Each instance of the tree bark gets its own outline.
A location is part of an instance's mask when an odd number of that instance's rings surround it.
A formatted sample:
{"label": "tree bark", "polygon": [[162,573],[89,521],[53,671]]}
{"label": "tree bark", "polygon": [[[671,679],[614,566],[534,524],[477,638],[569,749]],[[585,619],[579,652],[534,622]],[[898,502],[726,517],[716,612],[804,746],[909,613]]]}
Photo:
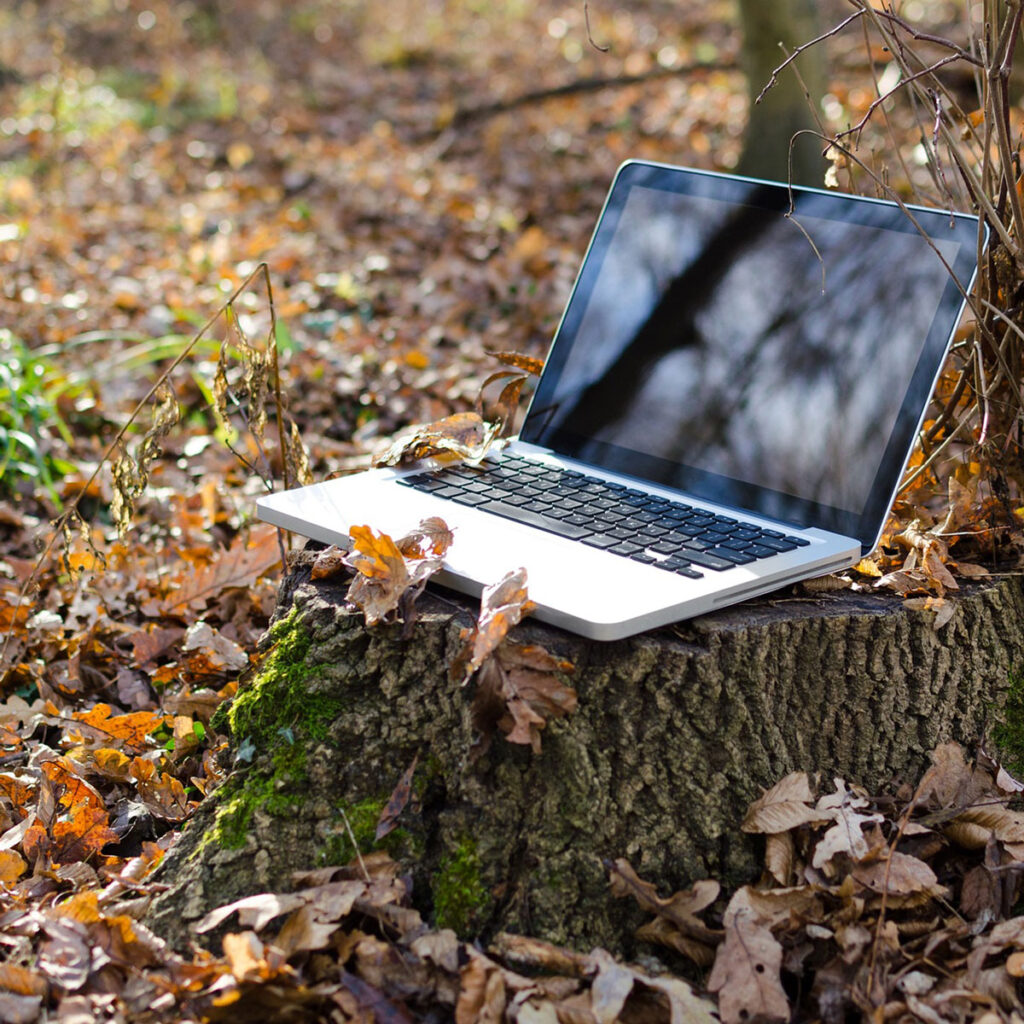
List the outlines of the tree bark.
{"label": "tree bark", "polygon": [[973,745],[1024,655],[1024,590],[1015,578],[959,596],[952,621],[936,631],[931,612],[907,611],[896,597],[870,594],[775,595],[631,639],[601,645],[537,623],[524,623],[513,632],[575,662],[578,709],[544,728],[540,754],[496,736],[487,754],[473,761],[472,684],[464,689],[450,683],[447,668],[476,612],[469,600],[439,591],[424,594],[408,639],[399,626],[368,629],[344,601],[345,581],[309,581],[310,553],[302,553],[282,587],[276,622],[263,645],[263,662],[235,699],[231,714],[234,747],[252,756],[203,805],[165,861],[160,879],[171,886],[151,908],[149,923],[179,944],[189,939],[188,926],[208,910],[245,894],[289,888],[293,871],[353,858],[352,833],[365,856],[373,850],[377,818],[402,775],[417,758],[411,800],[383,844],[412,875],[416,904],[465,936],[507,929],[574,946],[635,953],[632,932],[644,915],[610,895],[601,859],[624,857],[665,895],[706,876],[736,884],[757,874],[761,843],[738,829],[748,803],[787,772],[804,769],[868,785],[916,777],[936,743],[952,738]]}
{"label": "tree bark", "polygon": [[796,47],[817,37],[820,30],[816,4],[811,0],[738,0],[743,36],[741,61],[747,78],[750,114],[737,172],[756,177],[822,187],[825,166],[822,155],[823,143],[813,135],[797,133],[818,130],[812,104],[820,101],[827,83],[824,48],[820,46],[811,47],[779,75],[778,80],[758,103],[757,98],[768,83],[773,72]]}

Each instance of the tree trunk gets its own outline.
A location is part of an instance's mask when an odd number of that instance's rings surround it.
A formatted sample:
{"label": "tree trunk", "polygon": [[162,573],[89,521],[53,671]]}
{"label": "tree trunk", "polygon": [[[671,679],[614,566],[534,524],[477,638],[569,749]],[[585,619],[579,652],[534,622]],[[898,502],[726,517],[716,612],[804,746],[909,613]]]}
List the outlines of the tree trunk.
{"label": "tree trunk", "polygon": [[738,0],[743,32],[742,64],[746,75],[750,102],[750,115],[737,172],[756,177],[822,187],[825,166],[822,156],[823,144],[815,135],[796,134],[803,131],[819,131],[812,106],[820,101],[827,83],[824,47],[811,47],[779,75],[778,80],[758,103],[757,98],[768,83],[774,70],[800,45],[812,41],[820,32],[816,3],[807,0]]}
{"label": "tree trunk", "polygon": [[859,594],[775,595],[628,640],[602,645],[529,621],[514,630],[517,639],[541,644],[576,663],[577,710],[544,728],[540,754],[496,736],[487,754],[473,760],[472,685],[452,685],[446,669],[476,611],[465,598],[427,592],[408,639],[397,626],[368,629],[344,603],[345,581],[309,581],[310,553],[302,553],[282,587],[279,610],[254,677],[242,686],[230,712],[234,749],[250,759],[207,799],[160,870],[171,889],[156,899],[149,922],[178,943],[187,939],[187,926],[210,909],[245,894],[289,888],[292,871],[351,860],[353,834],[364,856],[375,848],[374,829],[391,792],[416,757],[411,800],[383,845],[409,870],[419,907],[466,936],[505,928],[580,947],[632,952],[632,932],[642,915],[625,900],[611,900],[601,859],[624,857],[665,895],[706,876],[734,883],[757,874],[760,842],[738,829],[748,803],[787,772],[803,768],[871,786],[896,778],[914,779],[934,745],[951,738],[974,744],[1024,652],[1024,590],[1015,578],[960,596],[951,622],[936,631],[932,613],[906,610],[893,596]]}

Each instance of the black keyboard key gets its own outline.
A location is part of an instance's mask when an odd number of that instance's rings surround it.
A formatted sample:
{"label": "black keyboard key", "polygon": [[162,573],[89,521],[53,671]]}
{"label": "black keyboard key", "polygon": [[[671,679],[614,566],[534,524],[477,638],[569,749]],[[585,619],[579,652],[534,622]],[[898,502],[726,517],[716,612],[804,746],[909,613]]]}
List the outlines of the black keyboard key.
{"label": "black keyboard key", "polygon": [[596,548],[607,549],[617,545],[622,542],[617,538],[607,536],[600,534],[594,534],[590,536],[585,536],[581,538],[583,543]]}
{"label": "black keyboard key", "polygon": [[633,560],[647,564],[653,564],[658,562],[658,560],[654,555],[649,554],[646,550],[642,549],[637,552],[629,556]]}
{"label": "black keyboard key", "polygon": [[454,496],[449,499],[458,504],[469,506],[477,506],[488,503],[492,498],[488,495],[478,494],[470,492],[465,492]]}
{"label": "black keyboard key", "polygon": [[671,555],[677,553],[680,549],[680,545],[675,541],[664,539],[648,545],[649,550],[662,554]]}
{"label": "black keyboard key", "polygon": [[717,545],[726,540],[728,535],[712,530],[706,530],[697,535],[700,539],[713,545]]}
{"label": "black keyboard key", "polygon": [[678,562],[674,559],[670,559],[660,565],[661,567],[680,575],[692,579],[701,579],[705,575],[688,562]]}
{"label": "black keyboard key", "polygon": [[748,564],[755,561],[756,557],[747,551],[738,551],[730,548],[723,547],[716,548],[704,553],[704,556],[710,556],[720,558],[736,564]]}
{"label": "black keyboard key", "polygon": [[704,515],[697,515],[687,519],[687,526],[705,528],[710,527],[714,521],[710,516]]}
{"label": "black keyboard key", "polygon": [[743,529],[732,531],[731,536],[738,539],[755,540],[761,536],[761,531],[755,527],[744,526]]}
{"label": "black keyboard key", "polygon": [[797,547],[796,543],[786,539],[778,538],[772,536],[764,535],[758,539],[757,543],[763,546],[768,547],[777,552],[783,552],[793,550]]}
{"label": "black keyboard key", "polygon": [[584,513],[575,513],[568,515],[559,517],[565,522],[571,525],[588,526],[595,522],[595,517]]}
{"label": "black keyboard key", "polygon": [[685,541],[681,546],[687,550],[698,551],[703,551],[715,546],[699,537],[694,537]]}
{"label": "black keyboard key", "polygon": [[719,546],[741,551],[751,546],[754,542],[747,540],[731,538],[728,538]]}
{"label": "black keyboard key", "polygon": [[502,517],[528,525],[537,527],[548,532],[572,539],[580,539],[585,537],[589,531],[586,527],[570,524],[563,521],[555,520],[513,505],[497,501],[491,501],[486,504],[477,506],[483,510]]}
{"label": "black keyboard key", "polygon": [[733,568],[735,564],[730,560],[714,555],[708,552],[687,551],[685,557],[690,561],[697,565],[718,571],[722,571],[728,569]]}
{"label": "black keyboard key", "polygon": [[631,556],[644,550],[640,545],[625,541],[607,549],[612,553],[625,556]]}
{"label": "black keyboard key", "polygon": [[786,535],[784,539],[798,546],[806,546],[810,543],[807,539],[794,536]]}
{"label": "black keyboard key", "polygon": [[778,553],[773,548],[755,543],[744,552],[758,558],[763,558],[770,557]]}

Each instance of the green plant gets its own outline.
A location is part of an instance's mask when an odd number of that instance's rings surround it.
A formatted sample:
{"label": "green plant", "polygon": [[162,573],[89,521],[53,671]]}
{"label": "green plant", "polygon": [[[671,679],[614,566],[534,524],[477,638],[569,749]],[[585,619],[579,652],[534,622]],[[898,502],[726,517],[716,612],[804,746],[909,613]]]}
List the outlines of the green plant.
{"label": "green plant", "polygon": [[32,352],[21,339],[8,330],[0,329],[0,492],[11,493],[17,489],[19,480],[46,487],[54,500],[59,502],[55,485],[67,473],[73,470],[72,464],[54,454],[51,442],[54,430],[69,445],[72,437],[56,403],[68,384],[54,365],[41,354]]}

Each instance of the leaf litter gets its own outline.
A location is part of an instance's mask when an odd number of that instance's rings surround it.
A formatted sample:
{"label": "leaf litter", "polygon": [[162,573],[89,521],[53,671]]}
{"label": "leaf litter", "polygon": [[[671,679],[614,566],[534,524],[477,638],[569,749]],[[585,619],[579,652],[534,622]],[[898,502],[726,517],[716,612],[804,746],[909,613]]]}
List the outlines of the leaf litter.
{"label": "leaf litter", "polygon": [[[66,25],[52,26],[61,75],[45,63],[26,77],[25,93],[52,74],[56,90],[41,112],[59,122],[49,135],[32,109],[0,144],[4,161],[18,146],[62,156],[59,202],[45,183],[15,174],[6,195],[12,217],[0,239],[10,272],[0,301],[26,338],[104,356],[107,375],[62,399],[83,467],[100,458],[94,442],[120,425],[135,374],[116,370],[135,342],[117,332],[191,331],[188,309],[212,308],[270,246],[300,350],[291,371],[293,421],[279,432],[278,454],[265,446],[266,407],[277,349],[248,341],[254,318],[276,337],[289,329],[244,302],[230,308],[212,376],[217,426],[188,424],[189,441],[174,441],[176,408],[195,414],[199,375],[160,392],[139,442],[118,444],[115,480],[67,482],[59,528],[64,566],[37,563],[35,537],[55,509],[21,500],[0,502],[5,547],[0,619],[6,628],[0,778],[0,1019],[119,1019],[418,1018],[434,1001],[463,1021],[712,1020],[712,1004],[682,979],[516,936],[497,936],[484,951],[419,922],[386,862],[369,860],[373,886],[353,866],[296,882],[296,892],[316,893],[283,915],[240,921],[218,955],[175,955],[137,921],[149,873],[201,796],[223,779],[226,741],[208,728],[213,710],[235,692],[237,667],[268,621],[280,548],[276,533],[248,527],[231,492],[247,494],[248,476],[305,480],[312,465],[364,466],[380,440],[427,421],[397,457],[480,458],[510,430],[523,381],[506,370],[488,376],[480,334],[539,351],[537,324],[552,324],[574,269],[576,245],[553,241],[592,219],[600,188],[537,189],[537,170],[505,163],[516,150],[493,130],[447,164],[408,157],[397,108],[418,109],[425,91],[396,73],[413,51],[359,73],[381,81],[385,107],[342,142],[358,104],[345,100],[342,122],[306,146],[310,113],[252,82],[238,122],[188,115],[190,163],[177,159],[179,137],[148,139],[130,119],[64,146],[61,108],[90,80],[75,78],[79,50],[125,19],[94,4],[95,30],[69,9]],[[1024,962],[1024,927],[1014,914],[1024,833],[1007,772],[944,747],[917,791],[876,798],[844,786],[815,800],[810,780],[753,808],[745,823],[765,835],[765,878],[722,903],[711,880],[662,898],[618,860],[610,894],[635,898],[654,918],[641,937],[713,971],[723,1018],[780,1014],[776,969],[792,1012],[822,1019],[1012,1020]],[[1021,517],[1006,523],[1004,503],[983,495],[970,463],[948,494],[955,519],[929,512],[920,488],[904,500],[866,574],[947,623],[962,579],[983,577],[986,550],[1019,548]],[[483,732],[537,747],[545,717],[572,711],[567,665],[550,654],[527,653],[504,639],[511,613],[482,619],[460,673],[490,697]],[[698,105],[679,127],[671,104],[625,90],[606,145],[571,150],[585,180],[604,181],[603,163],[659,144],[628,124],[669,124],[664,146],[726,153],[739,136]],[[397,271],[416,281],[395,300],[381,280],[374,216],[332,233],[340,178],[353,209],[378,210],[384,163],[401,194],[416,195],[428,229],[393,203],[413,253],[389,253]],[[174,169],[171,233],[152,231],[126,176],[100,177],[109,166],[131,166],[148,189],[162,174],[160,159]],[[589,138],[577,103],[517,119],[539,138]],[[175,64],[190,45],[183,14],[159,0],[152,7]],[[113,332],[98,343],[78,338],[78,287],[90,287],[93,318]],[[502,26],[502,43],[515,36],[522,52],[561,45],[558,34]],[[136,531],[114,541],[88,522],[92,505],[115,510],[108,523]],[[152,80],[192,103],[196,99],[164,64]],[[242,474],[206,443],[218,430],[247,470]],[[498,361],[528,375],[539,360],[506,351]],[[2,66],[0,84],[22,102],[21,75]],[[488,421],[480,410],[483,388],[504,382]],[[320,374],[338,383],[310,395],[294,383]],[[476,188],[494,197],[490,216],[464,197]],[[527,268],[534,277],[511,304],[505,291]],[[630,30],[621,18],[602,26],[601,39]],[[31,25],[32,8],[1,15]],[[40,444],[58,445],[57,430],[48,425]],[[347,912],[348,884],[364,887]],[[690,14],[672,10],[672,32]],[[423,250],[439,252],[423,274]],[[115,229],[97,233],[93,213]],[[143,264],[144,252],[173,254]]]}

